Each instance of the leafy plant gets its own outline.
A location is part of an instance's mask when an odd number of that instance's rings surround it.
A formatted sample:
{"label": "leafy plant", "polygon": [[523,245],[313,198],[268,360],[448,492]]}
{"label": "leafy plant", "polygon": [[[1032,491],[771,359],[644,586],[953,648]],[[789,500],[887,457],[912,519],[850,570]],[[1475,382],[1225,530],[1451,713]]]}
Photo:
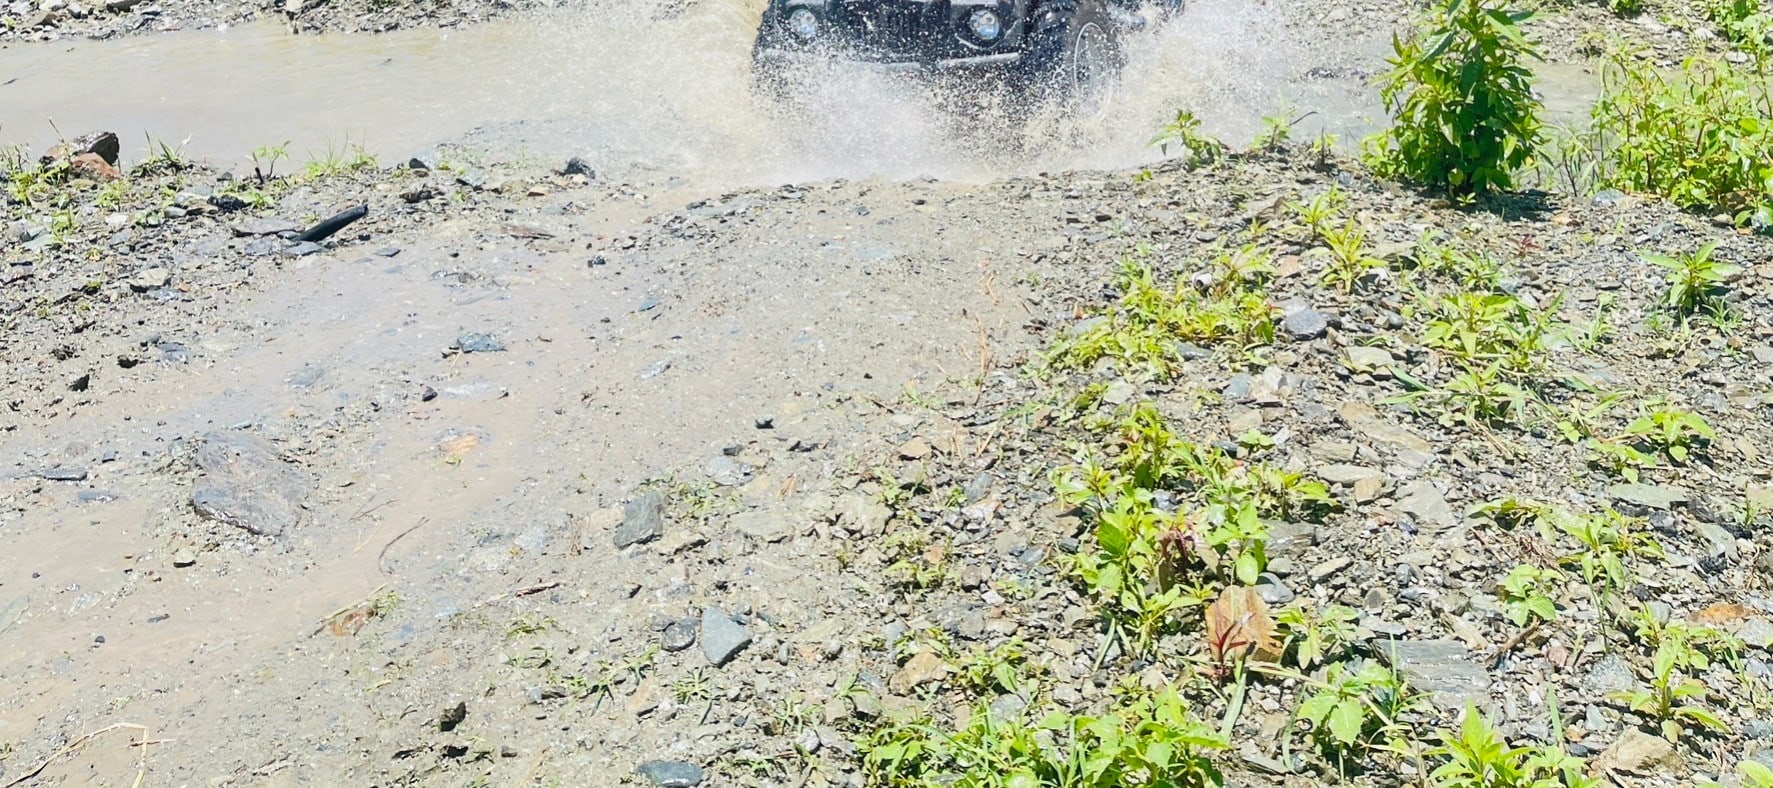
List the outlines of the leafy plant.
{"label": "leafy plant", "polygon": [[1341,663],[1329,665],[1322,684],[1316,685],[1315,691],[1301,703],[1296,713],[1298,718],[1308,723],[1311,738],[1326,756],[1336,762],[1341,771],[1348,772],[1350,761],[1366,749],[1407,737],[1408,728],[1400,720],[1403,713],[1420,705],[1421,698],[1410,692],[1396,673],[1375,662],[1367,662],[1357,671],[1350,673]]}
{"label": "leafy plant", "polygon": [[1393,36],[1392,70],[1380,80],[1381,95],[1395,125],[1367,141],[1367,159],[1376,172],[1445,189],[1458,196],[1513,188],[1515,175],[1531,158],[1540,138],[1540,103],[1533,93],[1526,61],[1538,57],[1535,49],[1522,35],[1518,26],[1532,14],[1501,9],[1493,0],[1443,0],[1424,30],[1408,40]]}
{"label": "leafy plant", "polygon": [[1509,619],[1516,627],[1523,627],[1535,619],[1547,622],[1556,620],[1556,604],[1551,594],[1555,583],[1562,580],[1562,573],[1555,570],[1521,564],[1512,568],[1501,584],[1504,608]]}
{"label": "leafy plant", "polygon": [[1665,738],[1676,741],[1683,732],[1683,721],[1689,721],[1719,731],[1727,730],[1725,723],[1702,704],[1688,702],[1707,696],[1705,683],[1685,675],[1685,669],[1704,668],[1705,660],[1685,638],[1669,637],[1658,643],[1652,658],[1652,669],[1648,687],[1609,694],[1612,698],[1623,701],[1633,710],[1660,722]]}
{"label": "leafy plant", "polygon": [[1428,751],[1429,758],[1443,761],[1429,775],[1437,788],[1587,788],[1602,785],[1598,779],[1586,776],[1583,761],[1550,744],[1537,747],[1511,747],[1475,707],[1467,705],[1458,734],[1443,731],[1438,734],[1441,745]]}
{"label": "leafy plant", "polygon": [[990,650],[976,649],[962,658],[958,667],[960,675],[964,683],[975,690],[993,690],[1005,693],[1013,693],[1019,691],[1021,671],[1027,660],[1023,644],[1018,638]]}
{"label": "leafy plant", "polygon": [[1135,699],[1118,711],[1099,716],[1077,715],[1055,712],[1032,725],[1019,718],[1001,719],[981,705],[959,730],[949,731],[925,717],[889,723],[860,743],[863,774],[868,784],[899,788],[1037,788],[1044,785],[1077,788],[1185,788],[1219,785],[1223,779],[1209,756],[1228,744],[1192,715],[1186,703],[1172,687]]}
{"label": "leafy plant", "polygon": [[253,173],[258,182],[262,186],[275,177],[275,168],[279,162],[288,158],[287,146],[290,144],[287,141],[281,144],[264,146],[254,149],[248,157],[253,166]]}
{"label": "leafy plant", "polygon": [[1353,609],[1337,605],[1329,605],[1320,609],[1313,605],[1297,605],[1281,609],[1274,615],[1275,621],[1285,633],[1286,640],[1282,651],[1292,653],[1294,664],[1301,670],[1311,670],[1327,661],[1340,657],[1355,641],[1356,631],[1354,624],[1358,614]]}
{"label": "leafy plant", "polygon": [[1160,128],[1150,144],[1159,148],[1161,155],[1169,156],[1169,146],[1176,145],[1182,148],[1185,155],[1186,166],[1193,168],[1213,163],[1225,155],[1227,148],[1223,143],[1206,134],[1202,129],[1201,121],[1191,112],[1185,109],[1178,111],[1174,119]]}
{"label": "leafy plant", "polygon": [[1716,261],[1711,257],[1718,244],[1714,241],[1706,244],[1694,253],[1675,256],[1647,253],[1642,256],[1648,262],[1669,270],[1664,303],[1678,315],[1686,318],[1714,301],[1720,288],[1742,271],[1741,267]]}
{"label": "leafy plant", "polygon": [[1665,75],[1651,64],[1622,51],[1614,53],[1604,74],[1602,95],[1592,110],[1593,126],[1602,137],[1596,146],[1605,156],[1599,179],[1604,187],[1658,194],[1687,209],[1730,212],[1739,224],[1746,224],[1756,215],[1773,222],[1773,112],[1773,89],[1765,57],[1751,74],[1740,71],[1721,59],[1701,56],[1686,60],[1679,74]]}
{"label": "leafy plant", "polygon": [[1330,187],[1308,201],[1290,203],[1289,207],[1311,233],[1313,239],[1320,240],[1324,238],[1327,230],[1331,227],[1331,220],[1337,216],[1345,201],[1345,197],[1336,185],[1332,183]]}
{"label": "leafy plant", "polygon": [[1345,292],[1352,291],[1371,271],[1385,267],[1385,262],[1369,253],[1364,246],[1365,231],[1356,220],[1348,219],[1339,227],[1325,227],[1319,231],[1330,251],[1328,263],[1322,275],[1322,281],[1327,285],[1335,285]]}
{"label": "leafy plant", "polygon": [[1150,269],[1129,261],[1120,273],[1121,299],[1101,321],[1079,334],[1062,340],[1049,355],[1051,363],[1080,369],[1106,357],[1155,377],[1167,377],[1178,371],[1183,361],[1178,343],[1227,344],[1245,352],[1274,342],[1276,310],[1263,294],[1252,289],[1260,281],[1257,275],[1267,263],[1256,252],[1240,252],[1218,267],[1223,271],[1234,271],[1238,278],[1219,277],[1206,292],[1183,280],[1166,287],[1159,285]]}

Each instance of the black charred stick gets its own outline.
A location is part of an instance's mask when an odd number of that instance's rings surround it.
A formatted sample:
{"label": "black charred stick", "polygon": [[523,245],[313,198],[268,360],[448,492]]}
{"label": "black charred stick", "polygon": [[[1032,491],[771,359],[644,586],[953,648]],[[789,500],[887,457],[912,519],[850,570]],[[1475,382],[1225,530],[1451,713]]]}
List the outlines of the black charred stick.
{"label": "black charred stick", "polygon": [[368,209],[366,204],[356,206],[341,212],[317,224],[303,232],[299,237],[300,241],[318,242],[327,238],[354,222],[367,215]]}

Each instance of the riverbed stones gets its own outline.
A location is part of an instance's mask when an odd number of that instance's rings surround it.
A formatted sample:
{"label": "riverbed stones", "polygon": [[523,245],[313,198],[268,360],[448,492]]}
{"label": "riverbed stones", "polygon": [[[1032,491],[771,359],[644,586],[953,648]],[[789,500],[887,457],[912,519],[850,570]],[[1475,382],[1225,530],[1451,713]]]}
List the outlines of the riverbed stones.
{"label": "riverbed stones", "polygon": [[1398,501],[1397,506],[1400,511],[1410,516],[1419,526],[1429,530],[1442,531],[1452,528],[1458,524],[1459,518],[1438,488],[1430,480],[1420,479],[1403,485],[1397,490]]}
{"label": "riverbed stones", "polygon": [[251,434],[238,431],[226,431],[207,434],[196,452],[196,464],[199,474],[191,493],[192,507],[203,517],[263,536],[280,536],[299,523],[302,502],[312,489],[312,481],[300,467],[282,460],[271,444]]}
{"label": "riverbed stones", "polygon": [[1283,306],[1282,328],[1286,335],[1297,341],[1307,341],[1321,336],[1328,330],[1328,320],[1323,314],[1308,304],[1300,302],[1293,302]]}
{"label": "riverbed stones", "polygon": [[129,286],[132,291],[139,293],[148,292],[166,287],[171,281],[171,272],[161,267],[151,267],[141,271],[129,279]]}
{"label": "riverbed stones", "polygon": [[1376,644],[1380,657],[1398,671],[1410,686],[1427,693],[1434,704],[1444,709],[1459,709],[1470,703],[1481,703],[1487,699],[1490,677],[1471,651],[1463,644],[1455,640],[1435,639],[1431,640],[1385,640]]}
{"label": "riverbed stones", "polygon": [[468,332],[460,335],[455,342],[454,348],[464,354],[502,352],[507,349],[503,342],[486,333],[478,332]]}
{"label": "riverbed stones", "polygon": [[696,619],[681,619],[670,622],[661,632],[661,647],[668,652],[677,652],[687,649],[695,642],[698,629],[698,623]]}
{"label": "riverbed stones", "polygon": [[230,229],[236,236],[245,237],[277,235],[288,232],[295,232],[301,229],[299,225],[290,220],[278,218],[248,218],[231,224]]}
{"label": "riverbed stones", "polygon": [[704,771],[700,766],[682,761],[669,761],[655,760],[642,763],[635,772],[647,780],[653,788],[695,788],[701,784],[705,778]]}
{"label": "riverbed stones", "polygon": [[1661,773],[1673,773],[1684,769],[1684,760],[1667,740],[1628,727],[1596,760],[1594,766],[1596,770],[1648,777]]}
{"label": "riverbed stones", "polygon": [[948,673],[949,667],[941,658],[930,651],[924,650],[913,656],[897,671],[891,676],[888,682],[889,689],[894,693],[900,695],[909,695],[918,688],[942,680]]}
{"label": "riverbed stones", "polygon": [[647,491],[625,505],[623,510],[622,521],[613,534],[613,545],[619,549],[652,541],[663,535],[664,495],[657,491]]}
{"label": "riverbed stones", "polygon": [[1685,491],[1664,485],[1642,484],[1616,484],[1607,488],[1607,494],[1616,500],[1652,509],[1667,510],[1686,503],[1690,497]]}
{"label": "riverbed stones", "polygon": [[708,662],[715,667],[722,667],[753,641],[751,634],[746,626],[736,621],[716,606],[705,607],[702,614],[700,627],[703,653]]}

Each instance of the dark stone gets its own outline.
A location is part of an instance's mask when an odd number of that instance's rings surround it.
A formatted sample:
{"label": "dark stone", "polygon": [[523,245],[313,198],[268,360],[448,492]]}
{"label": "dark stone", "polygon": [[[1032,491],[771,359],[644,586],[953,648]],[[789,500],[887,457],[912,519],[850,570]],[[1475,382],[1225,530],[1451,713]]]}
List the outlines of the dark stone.
{"label": "dark stone", "polygon": [[445,708],[439,716],[438,725],[439,730],[443,732],[451,732],[467,718],[467,707],[465,702],[458,702],[455,706]]}
{"label": "dark stone", "polygon": [[488,334],[471,332],[460,335],[456,341],[455,348],[464,353],[502,352],[506,350],[506,346],[501,342]]}
{"label": "dark stone", "polygon": [[1291,338],[1302,341],[1318,338],[1328,330],[1328,320],[1324,315],[1308,305],[1294,304],[1285,313],[1282,320],[1282,328]]}
{"label": "dark stone", "polygon": [[196,451],[196,465],[200,472],[192,490],[192,504],[198,515],[260,535],[277,536],[296,525],[300,518],[300,504],[312,487],[312,482],[304,470],[281,459],[272,445],[249,433],[229,431],[207,434]]}
{"label": "dark stone", "polygon": [[701,620],[701,636],[704,655],[713,666],[722,667],[751,642],[751,636],[747,628],[727,615],[718,608],[710,606],[704,609]]}
{"label": "dark stone", "polygon": [[623,522],[615,531],[613,536],[614,544],[618,549],[654,540],[663,535],[664,498],[660,492],[650,491],[625,504]]}
{"label": "dark stone", "polygon": [[593,179],[597,176],[590,163],[582,157],[576,156],[569,158],[562,170],[563,175],[582,175],[589,179]]}
{"label": "dark stone", "polygon": [[697,633],[698,623],[695,619],[683,619],[670,622],[663,630],[661,637],[661,647],[668,652],[677,652],[689,648],[695,641]]}
{"label": "dark stone", "polygon": [[694,788],[702,783],[704,776],[703,769],[695,764],[678,761],[649,761],[641,764],[636,773],[647,779],[654,788]]}
{"label": "dark stone", "polygon": [[41,478],[51,481],[60,481],[75,482],[87,480],[89,474],[87,469],[79,467],[56,467],[43,470],[39,474]]}
{"label": "dark stone", "polygon": [[407,165],[410,169],[426,171],[431,171],[437,169],[440,163],[439,155],[435,150],[427,149],[418,152],[409,158]]}

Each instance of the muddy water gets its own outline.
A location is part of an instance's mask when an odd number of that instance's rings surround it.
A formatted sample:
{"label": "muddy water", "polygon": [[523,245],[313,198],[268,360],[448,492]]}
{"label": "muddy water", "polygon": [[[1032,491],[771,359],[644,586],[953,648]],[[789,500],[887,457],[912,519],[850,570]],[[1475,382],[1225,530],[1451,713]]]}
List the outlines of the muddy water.
{"label": "muddy water", "polygon": [[[1348,143],[1371,131],[1382,114],[1367,80],[1382,64],[1387,31],[1358,31],[1343,41],[1310,41],[1290,30],[1273,6],[1230,0],[1202,0],[1178,21],[1140,34],[1130,43],[1127,75],[1102,111],[1088,118],[1036,118],[1032,123],[956,124],[927,85],[838,69],[817,76],[808,110],[788,116],[755,102],[747,91],[750,41],[757,17],[754,0],[709,0],[667,19],[638,3],[588,10],[574,16],[495,23],[462,30],[416,30],[377,35],[294,36],[274,24],[0,51],[0,139],[40,147],[55,141],[56,130],[113,129],[144,149],[148,134],[219,162],[241,162],[253,148],[285,142],[296,163],[360,145],[388,161],[471,130],[507,151],[583,155],[613,173],[654,172],[713,185],[751,185],[837,177],[920,176],[979,179],[1013,172],[1136,165],[1151,158],[1150,132],[1184,105],[1202,117],[1210,130],[1232,140],[1251,137],[1267,114],[1302,117],[1295,136],[1331,133]],[[1549,69],[1542,79],[1554,111],[1570,112],[1592,94],[1592,78],[1568,69]]]}

